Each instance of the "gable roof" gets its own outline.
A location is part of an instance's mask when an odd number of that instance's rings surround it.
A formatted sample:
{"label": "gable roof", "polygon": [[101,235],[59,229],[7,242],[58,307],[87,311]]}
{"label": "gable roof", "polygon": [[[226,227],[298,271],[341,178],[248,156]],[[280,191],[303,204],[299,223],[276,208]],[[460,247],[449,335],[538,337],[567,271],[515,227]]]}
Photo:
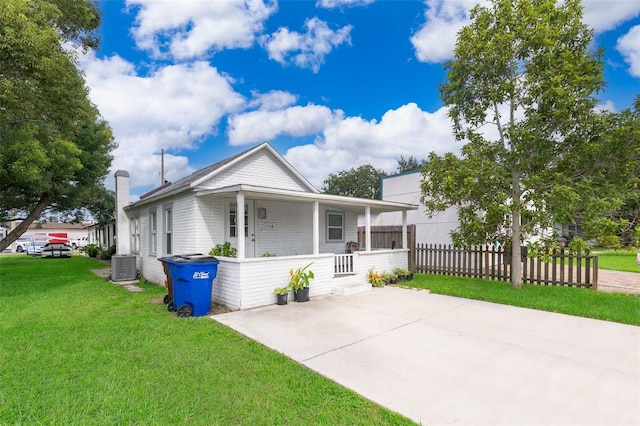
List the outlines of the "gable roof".
{"label": "gable roof", "polygon": [[140,200],[132,204],[159,198],[184,191],[193,188],[241,161],[246,158],[261,150],[267,150],[277,158],[281,162],[283,166],[289,170],[313,193],[320,192],[305,178],[269,144],[265,142],[259,145],[216,163],[199,170],[173,183],[167,183],[140,196]]}

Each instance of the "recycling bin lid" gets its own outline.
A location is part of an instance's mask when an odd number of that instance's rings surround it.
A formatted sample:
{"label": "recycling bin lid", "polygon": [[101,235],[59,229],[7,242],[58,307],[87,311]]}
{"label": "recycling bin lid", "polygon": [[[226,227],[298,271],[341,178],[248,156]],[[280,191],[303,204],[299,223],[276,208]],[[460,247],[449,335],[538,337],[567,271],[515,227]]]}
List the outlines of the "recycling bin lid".
{"label": "recycling bin lid", "polygon": [[159,261],[171,260],[173,261],[180,260],[186,257],[201,256],[205,256],[201,253],[189,253],[191,254],[186,254],[167,256],[158,258]]}
{"label": "recycling bin lid", "polygon": [[192,263],[199,262],[197,263],[204,262],[218,262],[218,260],[215,256],[205,255],[198,253],[196,254],[191,254],[177,255],[170,258],[175,262]]}

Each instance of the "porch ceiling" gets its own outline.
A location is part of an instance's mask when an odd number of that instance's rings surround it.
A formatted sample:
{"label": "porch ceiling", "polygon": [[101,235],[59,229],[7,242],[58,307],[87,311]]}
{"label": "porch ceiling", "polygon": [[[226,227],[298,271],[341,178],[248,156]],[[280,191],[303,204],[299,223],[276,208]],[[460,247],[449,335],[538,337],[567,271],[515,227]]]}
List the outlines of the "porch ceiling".
{"label": "porch ceiling", "polygon": [[410,204],[378,200],[373,200],[317,193],[304,192],[248,185],[235,185],[227,187],[214,189],[196,188],[196,196],[234,194],[241,192],[247,197],[263,199],[292,201],[303,202],[312,202],[316,201],[325,206],[329,206],[356,213],[362,213],[367,206],[371,208],[371,213],[394,212],[401,211],[416,210],[420,207],[414,204]]}

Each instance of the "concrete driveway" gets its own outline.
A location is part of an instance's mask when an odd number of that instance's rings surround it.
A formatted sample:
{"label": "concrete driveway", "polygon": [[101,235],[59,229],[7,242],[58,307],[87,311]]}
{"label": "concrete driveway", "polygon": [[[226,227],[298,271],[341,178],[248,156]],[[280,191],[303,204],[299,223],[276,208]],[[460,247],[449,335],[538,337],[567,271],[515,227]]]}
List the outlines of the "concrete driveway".
{"label": "concrete driveway", "polygon": [[640,425],[640,327],[619,324],[433,294],[423,291],[386,287],[351,296],[329,296],[313,298],[310,302],[268,307],[213,316],[213,318],[380,404],[426,425],[464,424],[469,425]]}

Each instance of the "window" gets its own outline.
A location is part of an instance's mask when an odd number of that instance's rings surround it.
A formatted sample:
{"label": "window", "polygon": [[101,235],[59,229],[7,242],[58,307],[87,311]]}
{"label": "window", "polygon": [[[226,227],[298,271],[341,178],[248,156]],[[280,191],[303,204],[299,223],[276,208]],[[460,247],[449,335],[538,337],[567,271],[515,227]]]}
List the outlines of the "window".
{"label": "window", "polygon": [[164,237],[165,235],[164,244],[164,253],[168,255],[172,254],[172,231],[173,225],[172,210],[172,206],[164,206]]}
{"label": "window", "polygon": [[134,254],[140,251],[140,222],[139,217],[134,217],[130,219],[131,241],[131,250]]}
{"label": "window", "polygon": [[[237,237],[236,209],[237,205],[236,203],[231,203],[229,210],[229,237]],[[245,208],[244,217],[245,215],[244,228],[245,228],[244,233],[245,237],[248,237],[248,224],[249,220],[248,205],[245,204]]]}
{"label": "window", "polygon": [[149,255],[155,255],[157,250],[157,213],[156,209],[149,210]]}
{"label": "window", "polygon": [[344,241],[344,214],[337,212],[327,212],[327,241]]}

